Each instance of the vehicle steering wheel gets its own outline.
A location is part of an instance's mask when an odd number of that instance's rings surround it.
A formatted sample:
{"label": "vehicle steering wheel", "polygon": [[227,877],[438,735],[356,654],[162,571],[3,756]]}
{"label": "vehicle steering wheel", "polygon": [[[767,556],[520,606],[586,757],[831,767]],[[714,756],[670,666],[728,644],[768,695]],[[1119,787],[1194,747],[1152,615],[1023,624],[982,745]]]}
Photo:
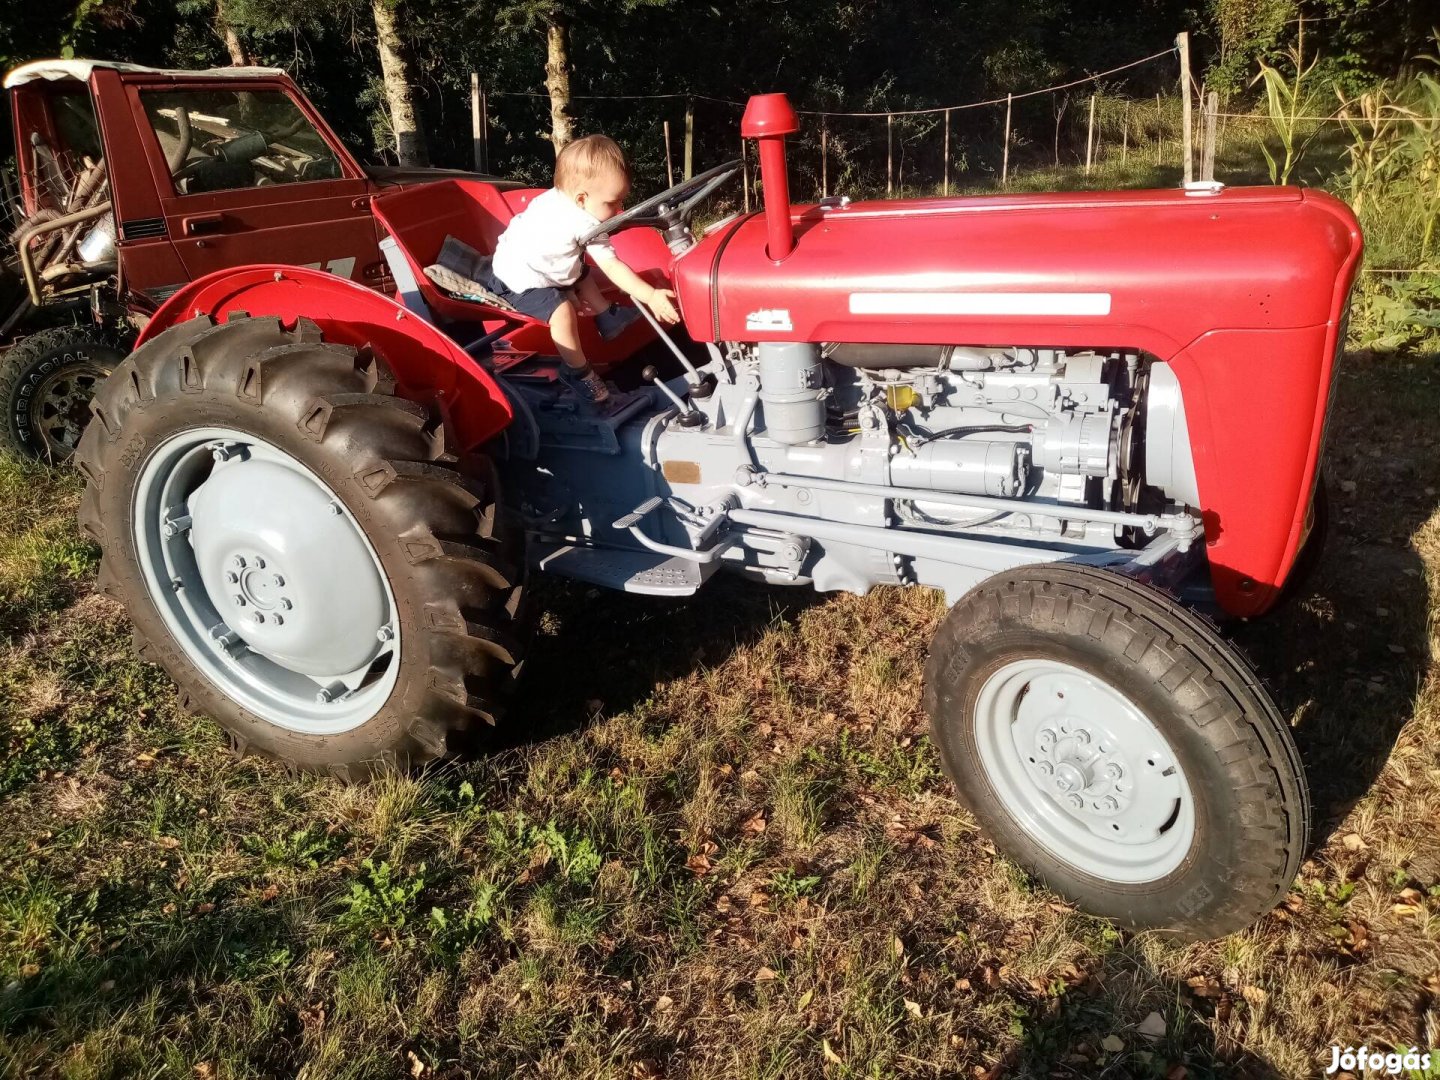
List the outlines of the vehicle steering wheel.
{"label": "vehicle steering wheel", "polygon": [[601,224],[582,238],[581,245],[587,244],[624,229],[642,226],[656,227],[667,230],[677,224],[687,224],[697,207],[743,168],[741,159],[734,159],[671,187],[618,214]]}

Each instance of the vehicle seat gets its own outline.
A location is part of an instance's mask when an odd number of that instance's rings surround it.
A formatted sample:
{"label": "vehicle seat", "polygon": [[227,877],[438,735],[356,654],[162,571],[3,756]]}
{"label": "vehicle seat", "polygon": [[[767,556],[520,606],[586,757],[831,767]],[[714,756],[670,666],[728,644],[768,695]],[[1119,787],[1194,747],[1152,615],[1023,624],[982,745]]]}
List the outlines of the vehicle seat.
{"label": "vehicle seat", "polygon": [[[448,180],[411,186],[377,196],[372,203],[377,222],[393,237],[413,274],[421,296],[444,330],[447,324],[485,324],[486,333],[499,332],[512,351],[556,354],[547,324],[522,313],[452,296],[438,288],[425,273],[425,268],[436,263],[446,238],[452,236],[483,255],[492,255],[499,237],[513,216],[539,191],[533,189],[502,191],[491,184],[468,180]],[[591,319],[581,319],[581,343],[590,361],[600,367],[611,366],[629,357],[654,338],[654,332],[644,320],[638,320],[608,342],[600,336]],[[664,263],[655,263],[650,243],[642,242],[649,260],[629,263],[639,272]],[[617,300],[624,295],[601,276],[602,291]],[[663,241],[656,232],[654,238],[664,250]]]}

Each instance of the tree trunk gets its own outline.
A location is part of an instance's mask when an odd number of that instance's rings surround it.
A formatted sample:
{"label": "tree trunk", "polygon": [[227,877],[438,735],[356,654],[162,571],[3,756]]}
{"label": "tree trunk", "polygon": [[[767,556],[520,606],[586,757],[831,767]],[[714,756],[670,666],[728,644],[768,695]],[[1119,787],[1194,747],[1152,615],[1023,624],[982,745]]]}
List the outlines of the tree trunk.
{"label": "tree trunk", "polygon": [[569,37],[569,21],[563,14],[555,12],[547,24],[547,44],[546,85],[551,105],[552,140],[556,154],[573,138],[573,119],[571,112]]}
{"label": "tree trunk", "polygon": [[216,0],[215,27],[217,33],[225,44],[232,66],[248,66],[252,62],[227,14],[225,0]]}
{"label": "tree trunk", "polygon": [[402,166],[429,166],[429,160],[425,137],[417,113],[409,67],[397,32],[394,6],[399,0],[371,0],[385,93],[394,130],[399,161]]}

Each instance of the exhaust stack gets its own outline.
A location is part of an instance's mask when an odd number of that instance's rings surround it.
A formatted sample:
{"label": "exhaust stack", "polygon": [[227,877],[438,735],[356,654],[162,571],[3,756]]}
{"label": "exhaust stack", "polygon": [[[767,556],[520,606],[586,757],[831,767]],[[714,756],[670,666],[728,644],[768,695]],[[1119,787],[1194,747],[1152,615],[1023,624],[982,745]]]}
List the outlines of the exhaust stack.
{"label": "exhaust stack", "polygon": [[795,247],[791,218],[785,145],[785,136],[799,132],[797,115],[784,93],[752,95],[749,99],[741,123],[741,137],[757,140],[767,228],[767,255],[777,262],[784,259]]}

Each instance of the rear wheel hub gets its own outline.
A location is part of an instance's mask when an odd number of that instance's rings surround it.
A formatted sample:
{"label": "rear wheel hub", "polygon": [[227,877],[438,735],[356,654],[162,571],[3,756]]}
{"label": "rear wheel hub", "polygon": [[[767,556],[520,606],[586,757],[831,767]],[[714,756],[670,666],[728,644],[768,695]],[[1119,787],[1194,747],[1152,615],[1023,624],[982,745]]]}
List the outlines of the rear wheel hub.
{"label": "rear wheel hub", "polygon": [[225,693],[271,723],[306,734],[336,734],[363,724],[382,707],[396,679],[399,655],[394,599],[379,560],[355,519],[318,475],[290,455],[256,436],[228,429],[208,428],[182,433],[161,444],[142,469],[136,488],[135,534],[145,583],[169,628],[196,666]]}

